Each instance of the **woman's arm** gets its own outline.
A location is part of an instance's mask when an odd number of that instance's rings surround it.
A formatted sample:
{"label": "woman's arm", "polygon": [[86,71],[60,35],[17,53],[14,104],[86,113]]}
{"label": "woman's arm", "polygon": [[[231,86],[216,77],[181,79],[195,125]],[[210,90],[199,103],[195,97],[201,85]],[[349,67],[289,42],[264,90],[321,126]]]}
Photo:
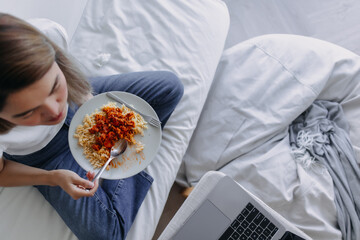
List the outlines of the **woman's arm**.
{"label": "woman's arm", "polygon": [[[71,196],[72,198],[77,199],[83,197],[88,197],[93,196],[96,191],[98,186],[97,182],[94,184],[88,180],[82,178],[75,173],[69,170],[62,169],[54,170],[49,171],[33,167],[28,166],[23,164],[12,161],[6,160],[0,157],[0,186],[7,187],[19,186],[34,185],[40,185],[59,186]],[[86,188],[91,188],[91,191],[85,191]],[[88,176],[92,177],[92,174],[88,174]]]}

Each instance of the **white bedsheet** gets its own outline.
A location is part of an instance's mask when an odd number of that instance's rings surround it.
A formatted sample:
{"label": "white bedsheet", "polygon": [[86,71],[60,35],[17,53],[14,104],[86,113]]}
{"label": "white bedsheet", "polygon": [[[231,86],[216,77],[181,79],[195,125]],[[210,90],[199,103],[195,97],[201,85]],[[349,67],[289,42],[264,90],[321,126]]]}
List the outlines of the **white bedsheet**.
{"label": "white bedsheet", "polygon": [[154,177],[154,183],[146,197],[144,202],[128,235],[128,239],[149,239],[153,234],[184,154],[204,103],[223,49],[229,25],[229,19],[226,6],[223,2],[216,0],[209,1],[205,0],[192,2],[182,1],[97,1],[89,1],[87,8],[70,45],[70,51],[85,67],[88,75],[93,76],[144,70],[169,70],[175,72],[184,84],[184,96],[169,120],[163,132],[162,143],[156,158],[146,170]]}
{"label": "white bedsheet", "polygon": [[[186,154],[177,180],[185,185],[195,184],[207,170],[218,169],[232,176],[264,201],[315,239],[339,239],[341,233],[337,230],[331,180],[327,174],[313,174],[292,161],[288,146],[286,124],[315,98],[332,99],[341,102],[351,126],[351,139],[358,154],[360,137],[358,101],[359,61],[357,56],[339,47],[312,39],[295,38],[291,36],[267,36],[241,44],[244,40],[270,33],[288,33],[314,37],[338,44],[360,54],[360,28],[359,2],[355,0],[304,0],[299,2],[283,0],[253,0],[149,1],[101,1],[89,0],[78,29],[71,19],[80,19],[79,10],[68,19],[69,11],[59,5],[64,3],[42,5],[43,1],[32,0],[32,7],[40,12],[29,13],[29,8],[20,8],[22,0],[10,1],[1,0],[0,9],[8,9],[22,17],[47,17],[65,24],[71,35],[75,31],[70,48],[85,66],[89,75],[100,75],[131,71],[166,69],[177,73],[185,85],[185,94],[164,132],[163,144],[159,152],[159,157],[147,169],[155,178],[155,184],[164,180],[164,185],[155,187],[150,191],[129,234],[128,239],[151,239],[182,156],[185,152],[210,86],[228,30],[224,53],[213,83],[220,89],[210,92],[197,128]],[[36,190],[29,187],[0,189],[0,236],[7,239],[76,239],[72,233]],[[260,103],[271,93],[274,110],[260,111],[265,105]],[[219,112],[233,118],[219,118]],[[230,24],[225,4],[229,7]],[[239,79],[251,79],[255,81],[239,81]],[[273,175],[274,170],[281,174]],[[273,115],[269,119],[263,116]]]}
{"label": "white bedsheet", "polygon": [[207,171],[218,170],[229,175],[314,239],[340,239],[341,235],[336,225],[336,214],[332,181],[326,169],[308,170],[295,162],[290,152],[288,137],[288,125],[316,99],[330,100],[341,103],[351,127],[350,136],[357,154],[359,154],[360,130],[357,121],[360,116],[360,57],[345,49],[330,43],[312,38],[294,35],[275,34],[263,36],[248,40],[225,50],[199,121],[184,158],[183,166],[177,180],[181,183],[195,185]]}
{"label": "white bedsheet", "polygon": [[[146,169],[154,178],[154,182],[141,207],[127,238],[136,240],[141,239],[151,239],[161,214],[182,159],[196,125],[223,50],[229,25],[229,17],[226,5],[221,0],[180,1],[149,1],[89,0],[69,46],[69,51],[83,64],[87,75],[94,76],[145,70],[169,70],[175,72],[184,84],[185,91],[182,99],[167,124],[163,132],[162,142],[156,158]],[[3,189],[0,195],[0,233],[2,239],[54,239],[69,240],[75,238],[54,211],[36,190],[30,187]],[[21,201],[21,212],[18,206],[10,203],[20,199],[27,201]]]}

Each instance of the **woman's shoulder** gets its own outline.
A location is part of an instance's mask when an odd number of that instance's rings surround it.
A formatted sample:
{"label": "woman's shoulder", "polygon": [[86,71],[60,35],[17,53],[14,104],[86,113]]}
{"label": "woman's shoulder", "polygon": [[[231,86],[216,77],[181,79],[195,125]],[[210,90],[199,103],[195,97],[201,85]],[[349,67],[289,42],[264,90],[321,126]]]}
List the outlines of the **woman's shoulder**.
{"label": "woman's shoulder", "polygon": [[0,150],[7,153],[12,154],[27,154],[35,151],[40,149],[55,136],[58,131],[61,127],[60,125],[54,125],[50,126],[42,125],[37,126],[17,126],[15,127],[5,134],[0,134]]}

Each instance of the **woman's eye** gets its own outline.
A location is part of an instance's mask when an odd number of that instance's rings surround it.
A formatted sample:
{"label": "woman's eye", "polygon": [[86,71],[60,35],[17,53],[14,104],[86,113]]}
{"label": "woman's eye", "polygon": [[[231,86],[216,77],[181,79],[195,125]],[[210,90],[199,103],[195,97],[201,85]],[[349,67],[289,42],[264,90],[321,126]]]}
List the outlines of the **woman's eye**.
{"label": "woman's eye", "polygon": [[61,84],[57,81],[55,84],[55,85],[52,92],[50,93],[53,94],[59,89],[60,85]]}
{"label": "woman's eye", "polygon": [[60,85],[61,84],[57,83],[56,84],[54,88],[54,92],[56,92],[58,89]]}
{"label": "woman's eye", "polygon": [[31,111],[29,112],[21,118],[25,119],[28,119],[29,118],[33,115],[34,111]]}

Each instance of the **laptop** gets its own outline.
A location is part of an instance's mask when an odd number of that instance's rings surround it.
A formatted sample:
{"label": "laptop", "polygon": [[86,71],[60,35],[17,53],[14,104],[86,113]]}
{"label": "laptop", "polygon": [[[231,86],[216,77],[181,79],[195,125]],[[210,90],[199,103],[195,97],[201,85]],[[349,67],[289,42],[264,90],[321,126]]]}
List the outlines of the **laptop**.
{"label": "laptop", "polygon": [[270,239],[293,240],[297,240],[310,239],[302,232],[271,209],[260,200],[248,193],[247,191],[228,176],[224,176],[215,186],[196,210],[185,222],[184,224],[174,236],[172,240],[223,240],[228,239],[233,240],[237,239],[244,240],[266,240]]}

